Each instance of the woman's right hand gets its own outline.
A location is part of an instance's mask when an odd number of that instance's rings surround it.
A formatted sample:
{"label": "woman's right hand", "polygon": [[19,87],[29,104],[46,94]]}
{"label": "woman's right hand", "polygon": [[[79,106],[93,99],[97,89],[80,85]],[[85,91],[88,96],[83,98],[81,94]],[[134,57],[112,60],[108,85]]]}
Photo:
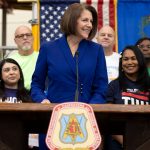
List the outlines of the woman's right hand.
{"label": "woman's right hand", "polygon": [[41,103],[45,104],[49,104],[50,102],[48,99],[44,99]]}

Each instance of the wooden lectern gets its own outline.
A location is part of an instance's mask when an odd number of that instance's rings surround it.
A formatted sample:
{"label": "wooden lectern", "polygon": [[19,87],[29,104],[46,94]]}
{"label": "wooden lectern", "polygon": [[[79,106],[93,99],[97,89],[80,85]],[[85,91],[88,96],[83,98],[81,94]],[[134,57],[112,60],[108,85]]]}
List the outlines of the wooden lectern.
{"label": "wooden lectern", "polygon": [[[124,150],[148,150],[150,146],[150,105],[128,105],[106,104],[99,104],[97,105],[91,105],[95,113],[96,118],[101,134],[105,135],[114,134],[124,134]],[[0,139],[10,147],[14,150],[27,150],[28,133],[47,133],[49,123],[52,110],[55,104],[37,104],[33,103],[15,104],[0,103]]]}

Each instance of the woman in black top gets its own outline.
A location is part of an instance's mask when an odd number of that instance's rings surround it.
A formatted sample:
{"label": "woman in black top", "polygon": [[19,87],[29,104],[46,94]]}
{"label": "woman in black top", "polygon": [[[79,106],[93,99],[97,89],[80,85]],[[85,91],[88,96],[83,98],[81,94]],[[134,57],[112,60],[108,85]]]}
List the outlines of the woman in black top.
{"label": "woman in black top", "polygon": [[127,46],[122,52],[122,57],[120,58],[119,71],[119,77],[115,80],[110,83],[108,88],[107,95],[107,102],[111,103],[120,104],[136,104],[140,105],[149,104],[149,96],[150,82],[150,78],[149,78],[147,69],[143,55],[137,46]]}
{"label": "woman in black top", "polygon": [[[24,80],[22,71],[18,63],[14,60],[10,58],[9,58],[2,60],[0,63],[0,102],[11,103],[22,103],[31,102],[31,98],[29,93],[30,92],[26,90],[24,86]],[[7,141],[7,139],[11,139],[12,137],[12,136],[5,138],[7,134],[8,130],[5,135],[5,132],[1,133],[0,138],[0,147],[4,149],[10,149],[8,150],[14,149],[13,144],[12,146],[11,142]],[[9,123],[13,125],[13,122],[11,122]],[[1,128],[1,123],[0,126]],[[2,126],[3,128],[3,123]]]}
{"label": "woman in black top", "polygon": [[[148,75],[148,72],[144,58],[144,57],[139,48],[135,46],[126,46],[122,52],[119,65],[119,77],[115,80],[111,82],[110,83],[108,87],[107,96],[107,103],[119,104],[123,104],[128,105],[128,104],[135,105],[149,105],[150,101],[150,79]],[[123,136],[121,135],[113,135],[114,140],[115,139],[112,143],[114,144],[115,140],[120,144],[116,144],[114,145],[118,147],[119,148],[114,148],[115,150],[119,150],[122,149],[121,145],[123,145]],[[111,148],[111,150],[114,149],[112,148]],[[110,148],[106,149],[108,150]],[[110,142],[109,145],[110,147]]]}

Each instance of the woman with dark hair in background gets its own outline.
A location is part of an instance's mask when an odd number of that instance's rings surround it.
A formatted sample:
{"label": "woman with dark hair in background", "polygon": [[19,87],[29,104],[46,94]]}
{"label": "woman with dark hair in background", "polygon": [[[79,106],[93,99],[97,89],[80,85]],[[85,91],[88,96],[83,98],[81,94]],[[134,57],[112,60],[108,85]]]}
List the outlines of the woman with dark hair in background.
{"label": "woman with dark hair in background", "polygon": [[[134,105],[149,105],[150,101],[150,78],[149,78],[147,69],[143,55],[138,47],[134,46],[128,46],[122,51],[119,66],[119,77],[115,80],[111,82],[110,82],[107,93],[107,103],[117,104]],[[118,148],[114,148],[114,150],[122,149],[123,143],[123,136],[121,135],[113,135],[114,141],[112,142],[114,146],[114,144],[115,140],[119,143],[120,144],[115,144],[115,147],[117,146]],[[111,147],[109,149],[113,150],[112,146],[109,142],[109,145],[108,144],[106,145]]]}
{"label": "woman with dark hair in background", "polygon": [[25,89],[24,84],[24,79],[22,71],[18,63],[14,60],[10,58],[9,58],[2,60],[0,63],[0,96],[1,102],[15,103],[30,102],[31,102],[31,98],[28,90]]}
{"label": "woman with dark hair in background", "polygon": [[[2,60],[0,63],[0,102],[3,103],[24,103],[31,102],[31,98],[29,93],[30,92],[26,90],[24,86],[24,80],[22,71],[18,63],[14,60],[10,58],[9,58]],[[16,139],[14,139],[14,135],[8,135],[8,128],[6,132],[5,130],[5,124],[1,123],[0,126],[1,130],[2,129],[4,128],[4,133],[3,131],[0,135],[0,147],[1,149],[12,150],[20,148],[22,149],[27,149],[28,147],[28,145],[24,145],[24,146],[20,145],[18,146],[16,143],[12,142],[13,141],[20,137],[20,135],[16,135]],[[9,123],[12,125],[12,129],[9,129],[15,131],[16,125],[13,121]],[[12,141],[10,142],[11,139]],[[25,146],[26,146],[26,148],[24,147]],[[14,127],[15,125],[15,129]]]}
{"label": "woman with dark hair in background", "polygon": [[137,41],[135,45],[138,46],[139,50],[140,49],[144,56],[146,63],[149,74],[150,77],[150,38],[148,37],[144,37],[142,38],[141,38]]}

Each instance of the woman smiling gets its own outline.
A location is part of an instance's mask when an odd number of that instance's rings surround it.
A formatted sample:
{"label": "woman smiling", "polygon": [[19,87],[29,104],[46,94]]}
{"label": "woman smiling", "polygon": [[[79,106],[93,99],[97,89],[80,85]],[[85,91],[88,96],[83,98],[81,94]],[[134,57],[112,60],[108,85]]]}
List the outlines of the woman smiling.
{"label": "woman smiling", "polygon": [[24,86],[24,80],[23,76],[22,71],[18,63],[14,60],[10,58],[9,58],[2,60],[0,64],[0,100],[1,102],[14,103],[31,102],[31,98],[29,93],[30,92],[26,90]]}
{"label": "woman smiling", "polygon": [[[132,105],[149,105],[150,103],[150,79],[148,75],[148,72],[144,58],[144,57],[139,48],[135,46],[127,46],[122,52],[119,65],[119,77],[115,80],[111,82],[110,82],[107,93],[107,103],[119,104],[123,104],[127,105],[131,104]],[[119,150],[122,149],[123,141],[123,136],[121,135],[113,135],[113,138],[116,139],[112,141],[113,145],[115,145],[115,150]],[[113,143],[117,141],[120,144],[115,144]],[[109,146],[111,145],[109,142]]]}

